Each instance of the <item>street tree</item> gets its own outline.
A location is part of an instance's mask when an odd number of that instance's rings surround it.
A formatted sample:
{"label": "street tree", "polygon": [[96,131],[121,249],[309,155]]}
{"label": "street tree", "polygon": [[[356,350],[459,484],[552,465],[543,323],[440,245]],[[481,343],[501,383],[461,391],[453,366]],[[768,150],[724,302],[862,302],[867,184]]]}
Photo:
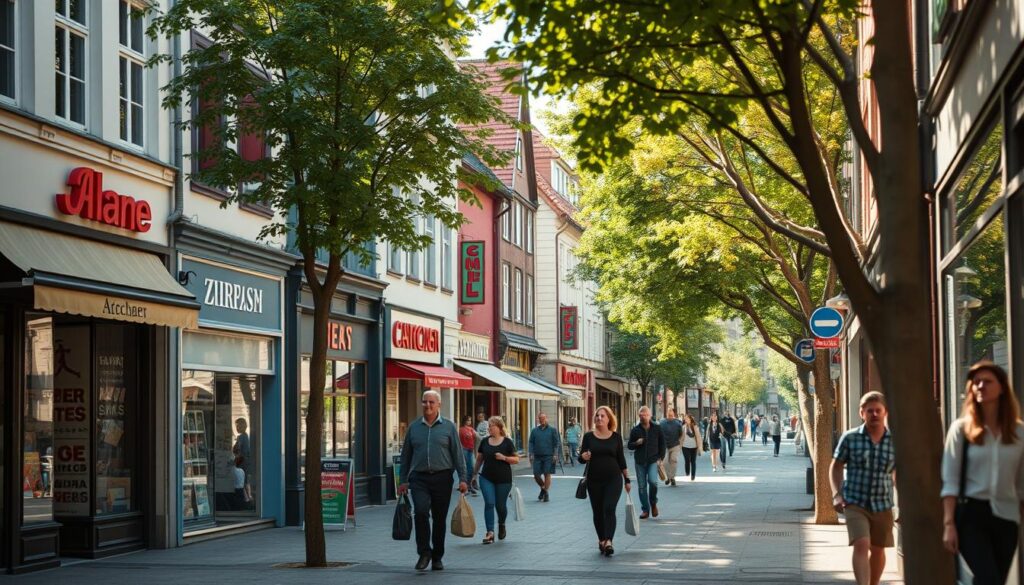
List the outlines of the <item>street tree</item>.
{"label": "street tree", "polygon": [[[951,583],[951,556],[942,548],[939,465],[942,430],[937,411],[922,417],[920,409],[933,410],[930,286],[929,236],[929,204],[921,184],[919,122],[908,4],[881,0],[793,0],[774,2],[743,0],[674,3],[668,11],[664,2],[586,0],[550,3],[543,0],[481,0],[475,3],[496,8],[497,17],[510,17],[506,37],[517,60],[539,64],[532,76],[535,87],[551,93],[569,93],[594,80],[602,84],[601,98],[577,118],[582,166],[600,166],[634,148],[632,138],[615,130],[638,115],[652,132],[672,133],[698,113],[709,117],[714,125],[754,151],[763,152],[762,143],[738,122],[737,111],[758,108],[799,169],[799,177],[779,168],[810,204],[843,286],[870,342],[888,398],[891,423],[898,433],[916,438],[895,445],[900,467],[897,482],[901,492],[915,495],[901,504],[901,529],[906,546],[905,573],[909,582]],[[873,220],[876,242],[870,255],[842,213],[844,198],[818,145],[821,133],[809,106],[815,97],[805,75],[811,70],[824,76],[835,90],[843,117],[857,146],[878,214]],[[725,91],[692,73],[690,66],[698,59],[709,59],[738,81]],[[858,44],[871,43],[874,57],[864,62],[865,76],[858,73]],[[861,18],[871,18],[870,39],[846,33]],[[863,113],[871,107],[877,124],[869,128]]]}
{"label": "street tree", "polygon": [[614,371],[628,376],[635,379],[641,390],[641,403],[649,406],[648,391],[658,372],[658,352],[656,348],[656,339],[643,333],[633,333],[616,328],[612,332],[611,342],[609,346],[609,354]]}
{"label": "street tree", "polygon": [[719,350],[715,360],[708,366],[707,387],[714,391],[719,399],[738,405],[750,405],[760,402],[766,388],[765,380],[755,362],[755,355],[743,344],[730,343],[725,345]]}
{"label": "street tree", "polygon": [[[164,13],[155,15],[149,34],[174,37],[198,30],[210,39],[209,47],[195,46],[180,59],[181,74],[166,84],[163,106],[174,109],[189,101],[202,104],[197,113],[182,126],[213,135],[209,146],[193,154],[200,162],[192,178],[227,192],[227,203],[260,204],[277,212],[262,229],[261,237],[287,235],[301,255],[301,265],[315,304],[310,380],[324,380],[329,313],[333,296],[345,271],[345,258],[367,264],[373,259],[375,242],[382,238],[402,250],[426,247],[429,237],[417,232],[415,218],[435,219],[448,228],[456,228],[462,220],[454,202],[473,200],[471,193],[456,186],[457,161],[469,150],[494,166],[504,158],[487,146],[485,133],[467,133],[458,127],[503,118],[477,78],[459,69],[453,58],[465,52],[469,22],[440,22],[430,17],[433,0],[404,0],[398,3],[381,0],[178,0]],[[325,567],[326,558],[320,497],[323,384],[310,386],[305,453],[305,523],[306,567]],[[264,138],[270,156],[240,155],[231,145],[252,134]],[[173,60],[172,55],[157,55],[151,65]],[[462,177],[470,184],[478,177]]]}

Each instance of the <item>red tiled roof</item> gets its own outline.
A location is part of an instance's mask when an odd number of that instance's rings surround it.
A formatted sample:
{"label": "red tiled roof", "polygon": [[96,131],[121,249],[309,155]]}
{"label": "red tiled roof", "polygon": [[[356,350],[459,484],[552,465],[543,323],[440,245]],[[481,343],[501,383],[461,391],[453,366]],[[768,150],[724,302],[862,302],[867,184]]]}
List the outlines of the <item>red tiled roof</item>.
{"label": "red tiled roof", "polygon": [[582,225],[576,218],[577,210],[572,204],[557,193],[547,180],[546,178],[538,175],[537,180],[538,191],[547,204],[553,209],[558,216],[578,227],[580,230],[584,229]]}
{"label": "red tiled roof", "polygon": [[[497,98],[499,109],[513,119],[520,120],[520,108],[521,96],[514,94],[508,90],[510,84],[518,83],[509,81],[501,74],[505,70],[517,67],[512,61],[503,61],[491,63],[485,59],[459,60],[460,65],[477,72],[485,83],[487,95]],[[517,130],[509,124],[493,121],[486,124],[474,126],[462,126],[463,130],[482,128],[491,130],[491,135],[488,141],[492,146],[513,156],[516,146]],[[507,185],[511,186],[514,160],[510,158],[509,163],[504,167],[492,169],[498,178]]]}

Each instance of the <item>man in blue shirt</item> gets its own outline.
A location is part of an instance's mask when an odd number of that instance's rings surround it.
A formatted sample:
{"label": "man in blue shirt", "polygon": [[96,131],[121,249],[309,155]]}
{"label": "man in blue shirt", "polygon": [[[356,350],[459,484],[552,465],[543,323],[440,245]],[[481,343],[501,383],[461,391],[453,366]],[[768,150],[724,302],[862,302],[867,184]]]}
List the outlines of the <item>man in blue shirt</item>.
{"label": "man in blue shirt", "polygon": [[540,412],[537,417],[539,425],[531,431],[529,438],[529,458],[533,466],[533,473],[535,481],[541,489],[538,499],[545,502],[549,501],[549,492],[551,485],[551,476],[555,471],[555,457],[561,453],[561,446],[559,432],[554,428],[548,425],[548,419],[546,413]]}
{"label": "man in blue shirt", "polygon": [[[830,479],[835,510],[845,514],[850,545],[854,547],[853,568],[858,585],[878,585],[885,566],[885,547],[894,547],[893,526],[895,452],[891,435],[886,426],[887,409],[884,395],[875,391],[865,394],[860,401],[860,415],[865,424],[848,431],[840,438],[830,470]],[[845,482],[843,476],[844,467],[846,472]]]}
{"label": "man in blue shirt", "polygon": [[577,450],[582,435],[581,432],[581,427],[575,424],[575,420],[570,418],[568,422],[568,426],[566,430],[566,439],[569,449],[569,461],[573,467],[574,466],[578,455]]}

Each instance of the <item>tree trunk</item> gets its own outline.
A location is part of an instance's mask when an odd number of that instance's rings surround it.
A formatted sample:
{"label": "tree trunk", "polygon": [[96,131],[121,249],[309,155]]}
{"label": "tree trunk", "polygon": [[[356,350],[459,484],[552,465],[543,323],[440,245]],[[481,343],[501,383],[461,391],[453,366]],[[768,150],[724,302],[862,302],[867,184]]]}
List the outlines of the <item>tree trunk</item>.
{"label": "tree trunk", "polygon": [[323,434],[324,394],[323,383],[326,373],[327,335],[330,306],[334,293],[323,288],[318,295],[314,292],[313,346],[310,360],[308,409],[306,418],[305,457],[305,529],[306,567],[326,567],[325,540],[322,515],[320,482],[321,478],[321,438]]}
{"label": "tree trunk", "polygon": [[814,437],[815,421],[814,414],[815,410],[814,405],[814,396],[809,391],[809,381],[812,369],[806,366],[798,366],[797,386],[798,400],[799,402],[798,407],[801,413],[801,424],[803,428],[805,444],[808,453],[813,463],[816,465],[817,457],[817,453],[815,447],[817,443]]}
{"label": "tree trunk", "polygon": [[673,408],[676,412],[677,416],[681,418],[680,414],[679,405],[679,392],[680,394],[679,388],[682,386],[676,386],[673,392]]}
{"label": "tree trunk", "polygon": [[817,351],[814,365],[814,448],[815,504],[815,524],[838,524],[838,515],[832,504],[832,496],[830,482],[830,468],[832,460],[833,431],[835,414],[834,403],[834,390],[830,375],[830,360],[828,351]]}

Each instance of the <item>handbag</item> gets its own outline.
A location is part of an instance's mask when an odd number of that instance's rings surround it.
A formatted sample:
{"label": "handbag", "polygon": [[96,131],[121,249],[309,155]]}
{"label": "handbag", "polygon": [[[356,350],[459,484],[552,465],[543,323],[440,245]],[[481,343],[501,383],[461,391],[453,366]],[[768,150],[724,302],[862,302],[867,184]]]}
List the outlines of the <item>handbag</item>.
{"label": "handbag", "polygon": [[517,521],[521,521],[525,519],[525,509],[524,500],[518,487],[513,484],[509,496],[512,501],[513,507],[514,519]]}
{"label": "handbag", "polygon": [[[963,440],[962,460],[960,474],[960,481],[959,490],[954,511],[954,525],[959,533],[963,515],[967,513],[966,506],[968,500],[965,495],[966,485],[966,473],[968,461],[968,450],[969,442],[965,434],[962,434]],[[974,576],[961,553],[958,552],[956,556],[957,581],[958,585],[971,585],[974,581]]]}
{"label": "handbag", "polygon": [[411,507],[407,494],[402,494],[399,498],[395,511],[393,522],[392,536],[393,540],[410,540],[413,529],[413,521]]}
{"label": "handbag", "polygon": [[589,468],[589,461],[588,461],[584,470],[583,475],[577,486],[576,491],[575,497],[578,499],[587,499],[587,475]]}
{"label": "handbag", "polygon": [[472,509],[468,503],[464,494],[460,494],[459,502],[453,514],[450,526],[452,535],[469,538],[475,534],[476,524]]}
{"label": "handbag", "polygon": [[666,472],[663,464],[659,462],[657,465],[658,474],[660,481],[664,482],[668,480],[667,472]]}
{"label": "handbag", "polygon": [[628,535],[634,536],[638,536],[639,532],[639,518],[636,512],[631,495],[632,494],[627,494],[625,514],[626,516],[625,530]]}

